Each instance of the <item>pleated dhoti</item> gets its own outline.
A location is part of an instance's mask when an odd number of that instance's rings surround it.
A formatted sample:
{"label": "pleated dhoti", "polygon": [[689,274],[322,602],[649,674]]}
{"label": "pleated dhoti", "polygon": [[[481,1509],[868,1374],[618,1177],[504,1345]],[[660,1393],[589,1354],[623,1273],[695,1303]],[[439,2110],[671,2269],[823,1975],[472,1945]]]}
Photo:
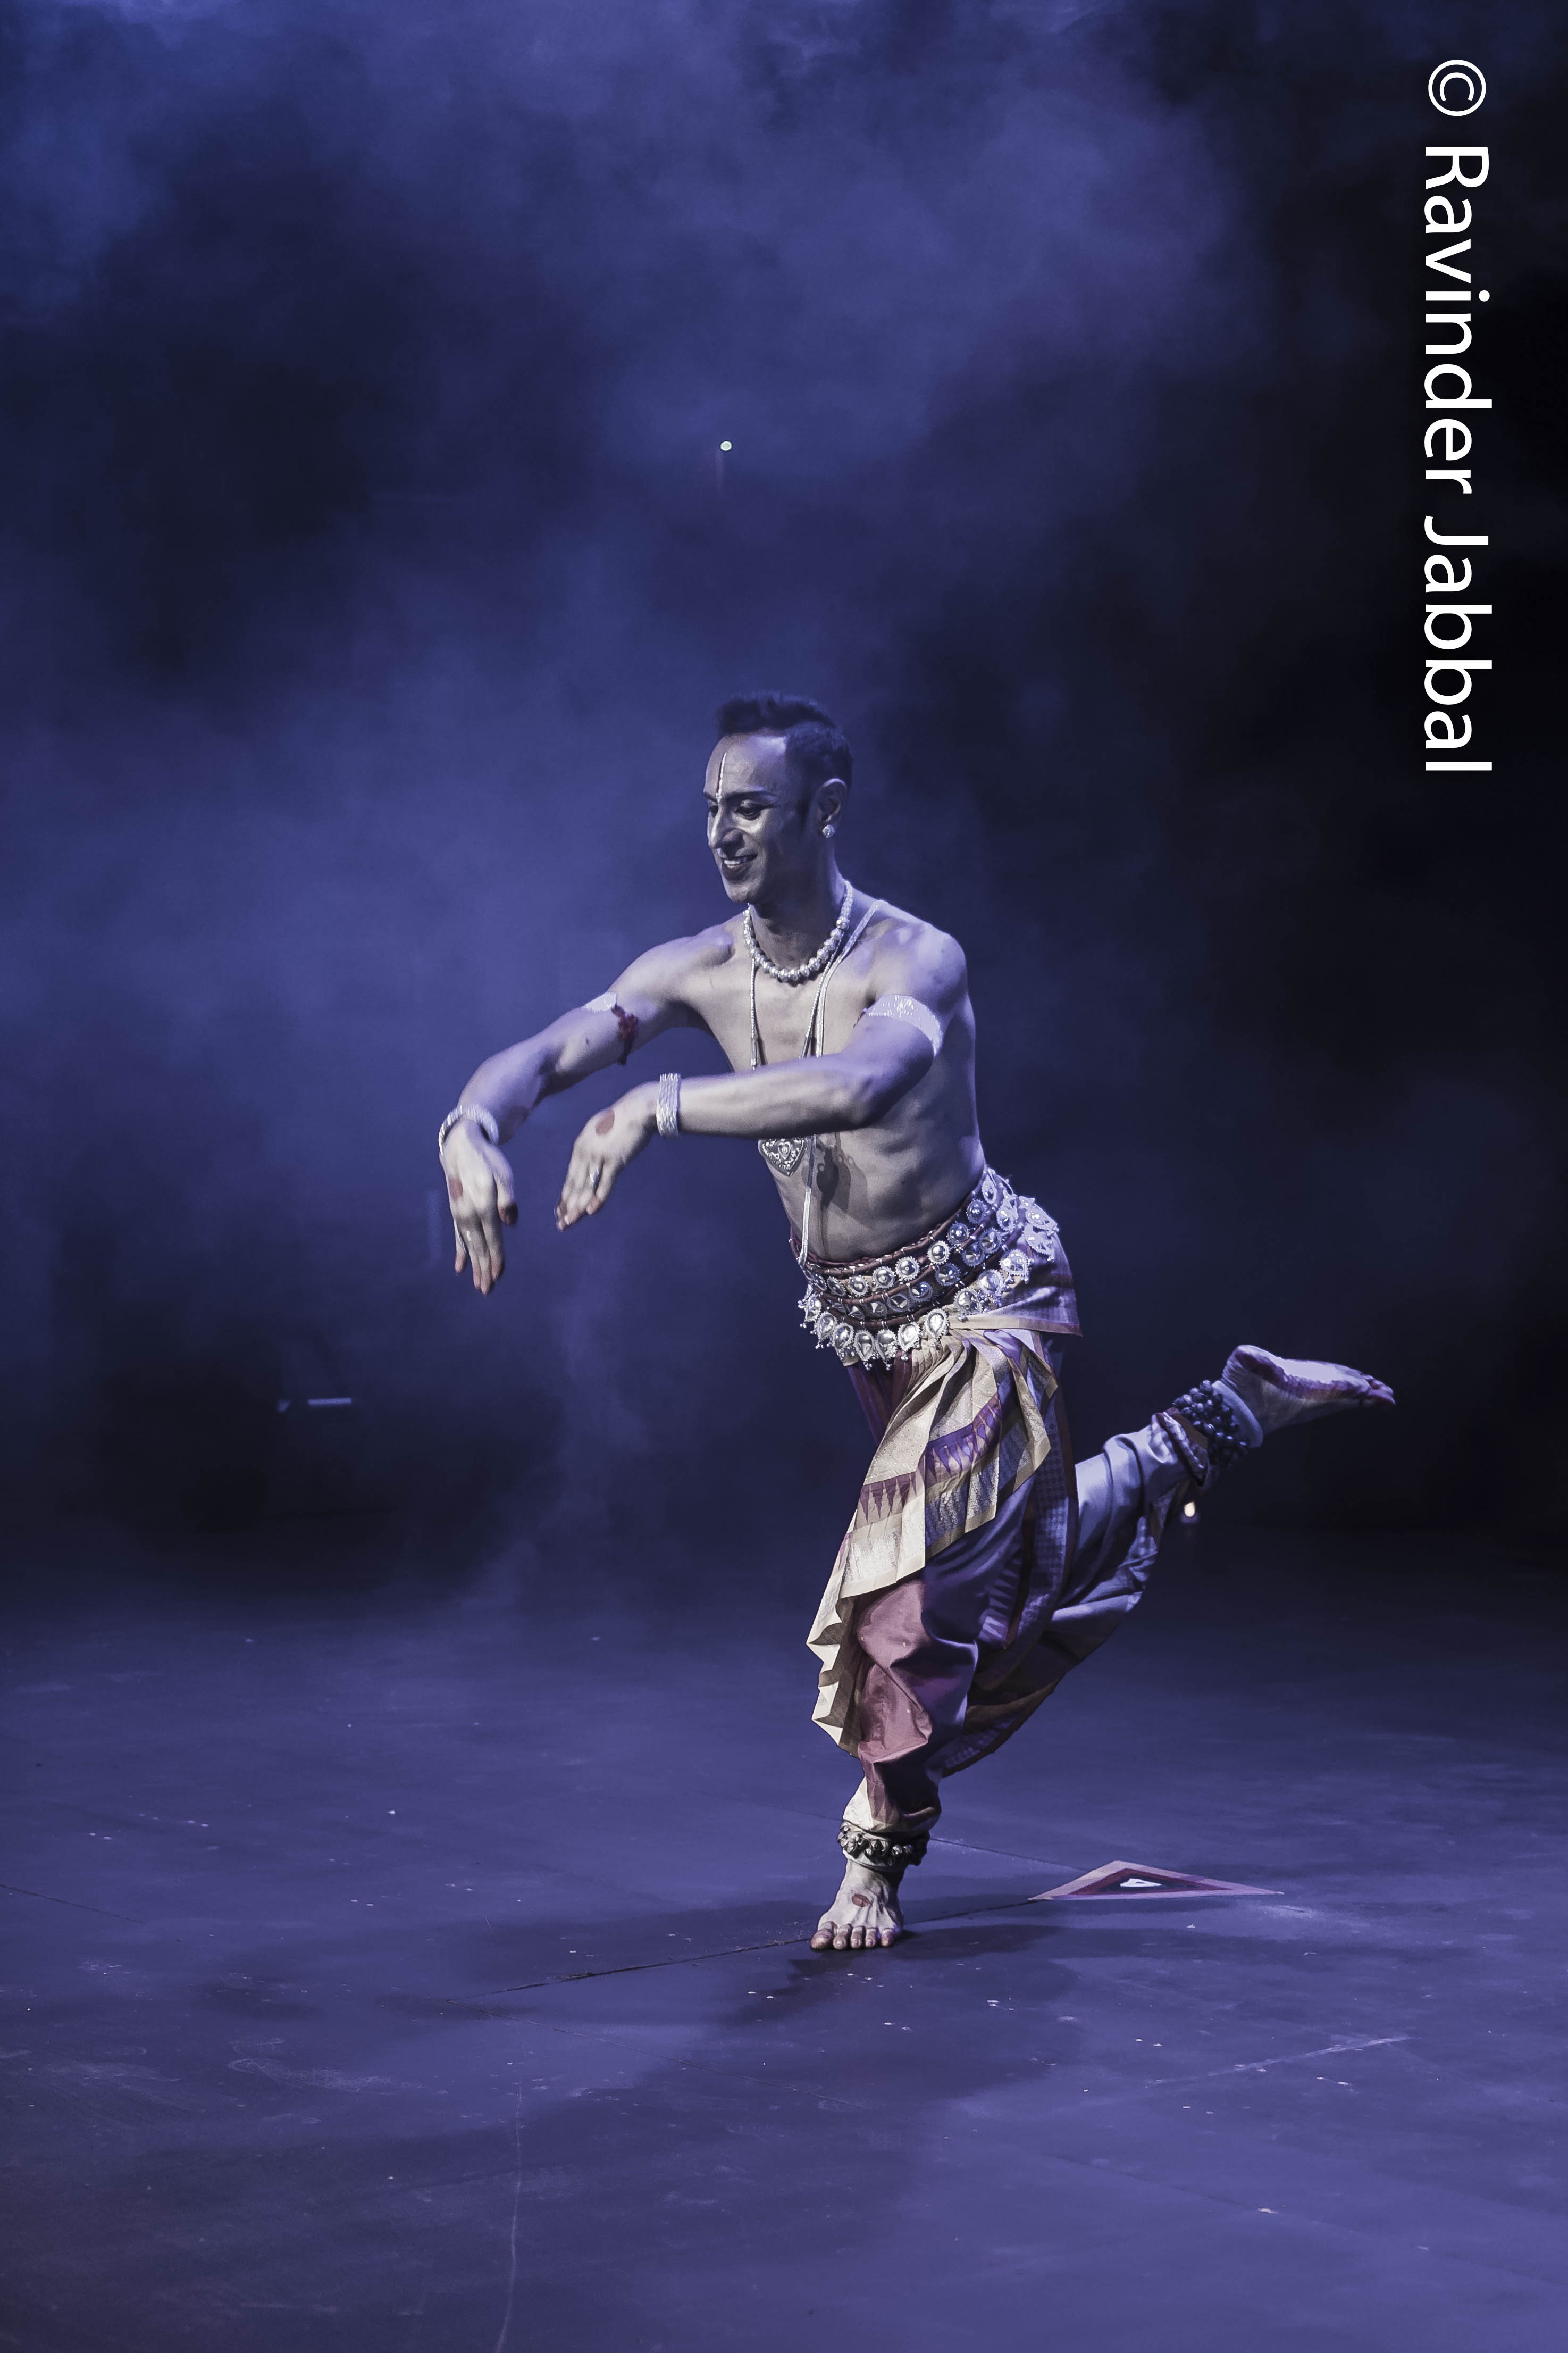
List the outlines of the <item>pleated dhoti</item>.
{"label": "pleated dhoti", "polygon": [[1167,1520],[1191,1474],[1158,1419],[1075,1466],[1058,1381],[1064,1340],[1079,1329],[1069,1269],[1061,1254],[1049,1280],[989,1315],[953,1319],[942,1341],[898,1364],[850,1371],[879,1443],[808,1640],[821,1664],[816,1721],[862,1765],[864,1778],[847,1816],[862,1827],[928,1828],[940,1811],[940,1781],[1000,1746],[1071,1669],[1107,1639],[1141,1598]]}

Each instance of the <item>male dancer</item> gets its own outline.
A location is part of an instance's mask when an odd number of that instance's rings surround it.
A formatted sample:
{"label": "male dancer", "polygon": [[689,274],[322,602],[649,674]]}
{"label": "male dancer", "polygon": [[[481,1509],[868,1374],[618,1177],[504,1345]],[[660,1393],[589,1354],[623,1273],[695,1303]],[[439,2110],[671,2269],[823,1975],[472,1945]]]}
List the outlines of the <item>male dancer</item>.
{"label": "male dancer", "polygon": [[726,702],[703,785],[709,845],[737,917],[638,956],[605,994],[479,1066],[439,1133],[461,1271],[486,1294],[503,1272],[502,1228],[517,1220],[510,1166],[500,1148],[539,1103],[678,1026],[705,1028],[722,1046],[732,1075],[636,1085],[577,1136],[555,1214],[563,1230],[601,1211],[624,1169],[655,1138],[753,1137],[779,1188],[804,1280],[806,1326],[846,1364],[879,1443],[809,1640],[822,1664],[816,1720],[862,1767],[839,1838],[847,1862],[839,1892],[810,1940],[815,1950],[890,1946],[903,1926],[897,1892],[905,1868],[920,1861],[940,1810],[939,1781],[999,1746],[1138,1600],[1172,1509],[1276,1429],[1339,1410],[1394,1403],[1384,1385],[1352,1369],[1237,1347],[1223,1370],[1075,1469],[1056,1398],[1063,1340],[1079,1330],[1070,1271],[1054,1219],[987,1166],[976,1125],[973,1017],[962,948],[940,930],[847,883],[834,854],[853,778],[849,745],[819,704],[766,693]]}

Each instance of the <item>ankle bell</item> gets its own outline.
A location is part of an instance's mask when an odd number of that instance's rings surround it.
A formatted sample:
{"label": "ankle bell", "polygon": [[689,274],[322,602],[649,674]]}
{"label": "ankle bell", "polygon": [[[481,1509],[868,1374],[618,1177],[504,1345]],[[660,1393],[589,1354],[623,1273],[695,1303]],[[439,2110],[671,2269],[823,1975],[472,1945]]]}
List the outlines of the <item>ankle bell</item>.
{"label": "ankle bell", "polygon": [[1255,1445],[1239,1416],[1217,1383],[1206,1379],[1184,1392],[1155,1417],[1171,1440],[1191,1477],[1202,1488],[1215,1472],[1227,1467]]}
{"label": "ankle bell", "polygon": [[872,1870],[896,1886],[907,1868],[917,1866],[923,1861],[929,1841],[930,1831],[897,1832],[867,1830],[846,1820],[837,1832],[838,1842],[847,1858]]}

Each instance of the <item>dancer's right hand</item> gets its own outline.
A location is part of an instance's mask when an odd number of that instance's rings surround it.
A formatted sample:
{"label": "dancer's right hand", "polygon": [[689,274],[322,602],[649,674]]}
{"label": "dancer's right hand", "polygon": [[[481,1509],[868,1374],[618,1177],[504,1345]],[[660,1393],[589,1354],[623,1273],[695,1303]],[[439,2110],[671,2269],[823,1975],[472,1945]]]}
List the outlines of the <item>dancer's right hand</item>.
{"label": "dancer's right hand", "polygon": [[464,1121],[449,1132],[441,1155],[455,1235],[455,1271],[460,1274],[467,1264],[477,1290],[486,1294],[502,1276],[505,1261],[500,1228],[517,1223],[512,1169],[503,1151],[489,1144],[471,1122]]}

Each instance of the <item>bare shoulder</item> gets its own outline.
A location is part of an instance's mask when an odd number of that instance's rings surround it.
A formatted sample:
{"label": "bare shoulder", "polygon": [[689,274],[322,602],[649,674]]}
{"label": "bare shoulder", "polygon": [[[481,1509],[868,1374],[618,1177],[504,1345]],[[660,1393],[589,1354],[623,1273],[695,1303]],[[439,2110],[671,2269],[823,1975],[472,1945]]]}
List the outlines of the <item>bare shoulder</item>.
{"label": "bare shoulder", "polygon": [[956,1007],[967,994],[967,963],[961,943],[938,926],[885,902],[882,912],[871,928],[866,943],[870,954],[866,977],[870,995],[897,991],[912,995],[945,1012]]}
{"label": "bare shoulder", "polygon": [[623,1000],[634,995],[668,1005],[690,1003],[692,993],[732,961],[739,946],[738,923],[721,923],[689,935],[663,942],[644,951],[626,969],[616,986]]}

